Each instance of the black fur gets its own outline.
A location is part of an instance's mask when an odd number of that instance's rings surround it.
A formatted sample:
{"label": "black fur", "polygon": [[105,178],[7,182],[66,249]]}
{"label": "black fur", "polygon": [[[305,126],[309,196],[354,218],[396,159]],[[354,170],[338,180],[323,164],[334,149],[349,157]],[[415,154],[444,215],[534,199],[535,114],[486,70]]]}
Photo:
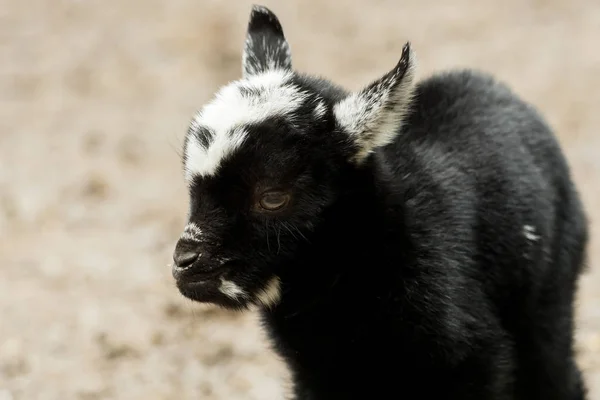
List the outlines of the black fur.
{"label": "black fur", "polygon": [[[261,307],[262,320],[277,350],[293,373],[295,400],[339,399],[585,400],[585,388],[573,354],[573,300],[584,260],[587,237],[587,219],[557,140],[538,112],[485,73],[464,70],[438,74],[416,84],[407,115],[393,142],[375,150],[360,166],[348,160],[356,149],[335,119],[332,106],[349,94],[326,80],[295,74],[291,81],[311,96],[294,114],[292,123],[284,115],[248,126],[250,134],[242,147],[225,160],[215,176],[195,178],[191,184],[190,220],[203,228],[206,238],[200,246],[181,239],[176,252],[199,248],[212,256],[234,259],[222,267],[202,263],[177,282],[182,293],[192,299],[240,309],[257,302],[256,295],[274,275],[281,281],[281,298],[272,307]],[[258,194],[265,187],[280,187],[292,194],[291,203],[284,211],[267,215],[252,211]],[[241,286],[250,296],[238,299],[228,298],[218,291],[218,282],[207,280],[200,286],[188,284],[198,271],[225,277]],[[328,107],[323,118],[313,118],[315,99],[324,100]]]}

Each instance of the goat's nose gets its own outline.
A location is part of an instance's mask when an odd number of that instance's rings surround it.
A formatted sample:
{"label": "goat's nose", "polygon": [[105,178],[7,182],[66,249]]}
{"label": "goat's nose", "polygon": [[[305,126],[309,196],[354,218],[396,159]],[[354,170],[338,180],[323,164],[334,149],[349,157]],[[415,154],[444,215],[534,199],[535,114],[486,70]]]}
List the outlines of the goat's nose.
{"label": "goat's nose", "polygon": [[173,257],[174,262],[176,267],[180,269],[184,269],[192,265],[199,257],[199,253],[190,250],[178,251],[176,250]]}

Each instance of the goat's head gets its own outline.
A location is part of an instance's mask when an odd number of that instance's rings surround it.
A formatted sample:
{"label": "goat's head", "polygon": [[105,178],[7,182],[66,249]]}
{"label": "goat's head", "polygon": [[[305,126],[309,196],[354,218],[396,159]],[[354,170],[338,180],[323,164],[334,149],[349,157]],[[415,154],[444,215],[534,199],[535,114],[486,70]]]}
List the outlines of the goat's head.
{"label": "goat's head", "polygon": [[324,211],[338,200],[348,174],[361,168],[374,150],[391,142],[397,133],[411,96],[413,79],[413,58],[408,43],[404,46],[400,61],[391,71],[356,93],[349,93],[325,80],[299,74],[292,70],[290,49],[277,17],[265,7],[253,6],[250,18],[242,63],[243,78],[224,86],[212,101],[203,107],[192,122],[184,143],[184,171],[190,194],[190,207],[187,225],[175,248],[173,273],[182,294],[196,301],[215,303],[225,307],[242,308],[252,304],[272,305],[279,300],[281,284],[277,267],[292,259],[318,228]]}

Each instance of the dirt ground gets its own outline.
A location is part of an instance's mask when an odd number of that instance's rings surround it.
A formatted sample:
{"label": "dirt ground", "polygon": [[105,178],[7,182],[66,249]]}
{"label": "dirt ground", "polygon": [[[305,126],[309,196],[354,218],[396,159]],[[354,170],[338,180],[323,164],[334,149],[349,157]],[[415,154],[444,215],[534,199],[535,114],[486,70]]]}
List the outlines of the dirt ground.
{"label": "dirt ground", "polygon": [[[179,156],[183,136],[192,115],[219,85],[239,76],[241,48],[251,2],[245,1],[167,0],[0,0],[0,389],[0,400],[185,399],[283,399],[287,380],[286,369],[270,351],[253,314],[238,315],[192,304],[177,293],[167,266],[184,221],[187,203]],[[586,374],[591,400],[600,399],[600,92],[600,6],[596,0],[533,0],[428,2],[421,0],[344,1],[265,1],[281,18],[298,69],[321,74],[356,89],[395,65],[404,41],[411,40],[419,61],[419,77],[454,66],[470,66],[493,72],[544,112],[563,143],[591,219],[590,269],[581,282],[577,331],[579,361]]]}

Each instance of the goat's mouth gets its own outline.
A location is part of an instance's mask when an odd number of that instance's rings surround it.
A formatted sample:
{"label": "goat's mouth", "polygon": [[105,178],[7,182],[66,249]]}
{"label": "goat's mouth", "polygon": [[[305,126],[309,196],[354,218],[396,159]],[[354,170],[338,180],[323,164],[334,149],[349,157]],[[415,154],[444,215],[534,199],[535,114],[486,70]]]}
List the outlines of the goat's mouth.
{"label": "goat's mouth", "polygon": [[198,278],[195,280],[178,280],[176,284],[179,291],[183,296],[193,301],[203,303],[210,303],[227,306],[230,303],[235,303],[220,290],[221,286],[221,279],[218,277],[213,277],[211,278],[206,278],[202,279]]}
{"label": "goat's mouth", "polygon": [[178,285],[185,285],[201,287],[203,285],[219,279],[218,278],[225,273],[225,269],[220,267],[214,270],[204,271],[192,271],[189,273],[180,275],[174,278]]}
{"label": "goat's mouth", "polygon": [[173,264],[172,269],[172,274],[178,284],[186,284],[199,285],[217,279],[228,271],[232,270],[236,263],[234,260],[220,261],[214,262],[216,261],[201,259],[197,259],[196,261],[183,267]]}
{"label": "goat's mouth", "polygon": [[247,293],[240,283],[236,283],[234,266],[235,262],[227,262],[216,268],[208,270],[199,269],[187,271],[182,274],[178,274],[175,280],[177,288],[182,295],[191,300],[202,303],[210,303],[219,305],[228,308],[243,308],[248,296]]}

